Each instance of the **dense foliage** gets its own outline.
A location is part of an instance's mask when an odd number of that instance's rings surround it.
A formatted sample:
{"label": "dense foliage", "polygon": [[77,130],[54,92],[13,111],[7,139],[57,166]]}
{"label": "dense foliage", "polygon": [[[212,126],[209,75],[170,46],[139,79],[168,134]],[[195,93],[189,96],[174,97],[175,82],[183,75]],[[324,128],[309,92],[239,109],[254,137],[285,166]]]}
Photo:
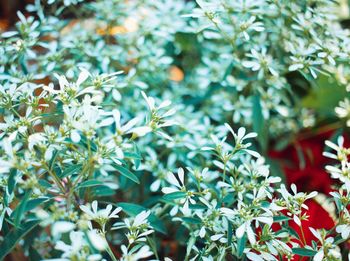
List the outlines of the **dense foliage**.
{"label": "dense foliage", "polygon": [[[321,0],[244,0],[198,1],[147,0],[141,1],[105,0],[93,1],[71,0],[34,1],[25,14],[18,12],[18,21],[12,29],[1,34],[0,42],[0,260],[16,252],[33,260],[297,260],[302,257],[317,260],[343,260],[348,258],[350,233],[350,150],[347,146],[347,129],[350,125],[350,57],[350,31],[346,29],[349,7],[345,1]],[[329,173],[318,172],[312,180],[332,178],[326,191],[310,185],[303,191],[305,184],[291,184],[290,166],[305,169],[311,161]],[[327,166],[317,162],[322,152],[303,148],[304,140],[325,133],[329,141],[320,141]],[[292,160],[294,153],[283,153],[291,148],[295,149],[297,160]]]}

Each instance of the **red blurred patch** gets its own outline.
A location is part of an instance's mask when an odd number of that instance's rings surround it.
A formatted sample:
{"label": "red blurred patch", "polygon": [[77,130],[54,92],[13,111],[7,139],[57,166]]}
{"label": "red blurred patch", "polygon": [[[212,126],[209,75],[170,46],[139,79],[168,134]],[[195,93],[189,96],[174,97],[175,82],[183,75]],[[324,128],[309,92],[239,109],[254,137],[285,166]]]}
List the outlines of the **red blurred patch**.
{"label": "red blurred patch", "polygon": [[326,158],[322,154],[325,149],[325,140],[329,139],[332,135],[331,131],[326,133],[322,134],[305,139],[300,139],[282,151],[270,151],[269,156],[273,159],[279,162],[285,174],[287,183],[289,185],[293,183],[297,185],[298,190],[306,192],[310,192],[315,190],[322,193],[327,194],[331,191],[332,180],[328,174],[324,170],[325,165],[331,163],[330,159]]}

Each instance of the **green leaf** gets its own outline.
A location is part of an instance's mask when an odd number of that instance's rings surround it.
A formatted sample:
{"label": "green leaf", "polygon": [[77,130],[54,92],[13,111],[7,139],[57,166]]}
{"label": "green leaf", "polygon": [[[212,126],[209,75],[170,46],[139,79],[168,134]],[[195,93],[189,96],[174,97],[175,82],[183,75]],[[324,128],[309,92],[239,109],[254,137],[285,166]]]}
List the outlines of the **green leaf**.
{"label": "green leaf", "polygon": [[99,186],[95,188],[92,192],[96,197],[112,196],[115,195],[115,190],[114,190],[107,186],[103,185],[101,186]]}
{"label": "green leaf", "polygon": [[48,197],[43,197],[34,199],[28,201],[25,207],[25,211],[29,211],[34,209],[38,206],[45,202],[47,202],[51,199]]}
{"label": "green leaf", "polygon": [[196,239],[196,237],[192,236],[189,241],[187,245],[186,252],[186,256],[187,258],[190,254],[193,246],[194,246]]}
{"label": "green leaf", "polygon": [[243,255],[244,250],[247,240],[246,234],[245,234],[240,238],[238,238],[237,245],[237,254],[240,259]]}
{"label": "green leaf", "polygon": [[40,179],[38,182],[42,187],[46,188],[50,188],[52,185],[52,184],[45,180],[44,179]]}
{"label": "green leaf", "polygon": [[344,99],[345,97],[349,98],[350,94],[346,90],[346,86],[339,84],[337,80],[333,76],[329,77],[329,76],[320,75],[320,76],[317,80],[317,86],[311,90],[309,94],[303,98],[302,103],[302,107],[303,107],[315,110],[319,117],[323,119],[335,118],[334,108],[338,105],[339,101]]}
{"label": "green leaf", "polygon": [[202,222],[199,218],[187,217],[183,217],[181,218],[184,222],[188,223],[193,224],[202,224]]}
{"label": "green leaf", "polygon": [[11,216],[13,217],[14,221],[14,225],[17,227],[19,227],[21,219],[23,218],[25,212],[26,206],[31,194],[31,190],[30,190],[26,192],[24,196],[21,200],[21,201],[14,211]]}
{"label": "green leaf", "polygon": [[77,165],[73,165],[67,168],[63,171],[59,177],[62,178],[69,176],[77,172],[82,168],[82,164],[75,164]]}
{"label": "green leaf", "polygon": [[31,246],[30,248],[29,246],[29,260],[32,261],[41,260],[43,259],[35,248]]}
{"label": "green leaf", "polygon": [[89,180],[85,181],[79,184],[76,189],[84,188],[89,187],[98,186],[103,184],[103,182],[96,180]]}
{"label": "green leaf", "polygon": [[316,255],[317,251],[309,249],[303,248],[293,248],[292,250],[293,254],[295,254],[301,256],[312,256]]}
{"label": "green leaf", "polygon": [[255,95],[252,99],[253,105],[252,109],[253,111],[253,129],[258,135],[258,140],[260,145],[264,152],[267,148],[267,142],[268,142],[266,123],[262,113],[262,109],[260,101],[260,97],[259,95]]}
{"label": "green leaf", "polygon": [[266,162],[270,167],[271,175],[273,176],[277,176],[281,178],[281,182],[284,183],[286,183],[286,177],[284,172],[282,168],[282,164],[280,160],[275,159],[268,157],[266,157]]}
{"label": "green leaf", "polygon": [[138,184],[140,184],[140,182],[137,176],[131,172],[127,169],[119,165],[115,164],[112,166],[121,174],[127,178]]}
{"label": "green leaf", "polygon": [[49,163],[49,168],[52,169],[54,165],[58,155],[58,150],[55,150],[53,153],[52,157]]}
{"label": "green leaf", "polygon": [[291,220],[291,218],[283,215],[279,216],[277,216],[273,217],[273,221],[275,222],[279,222]]}
{"label": "green leaf", "polygon": [[146,208],[140,205],[135,204],[131,203],[130,203],[121,202],[117,204],[117,205],[122,208],[124,212],[131,216],[135,216],[139,213],[145,210],[147,210]]}
{"label": "green leaf", "polygon": [[31,220],[21,225],[21,228],[15,229],[13,229],[8,233],[4,236],[4,240],[0,245],[0,260],[3,260],[7,254],[11,252],[11,251],[16,245],[20,239],[30,232],[33,228],[39,224],[40,220]]}
{"label": "green leaf", "polygon": [[227,238],[228,236],[228,240],[227,244],[230,245],[231,245],[232,241],[233,233],[232,223],[230,222],[228,222],[228,233]]}
{"label": "green leaf", "polygon": [[15,169],[11,169],[10,174],[8,180],[8,193],[11,194],[12,194],[13,191],[16,184],[16,180],[15,177],[17,173],[17,170]]}
{"label": "green leaf", "polygon": [[292,228],[291,227],[287,227],[287,229],[290,235],[294,236],[295,238],[300,239],[299,234]]}
{"label": "green leaf", "polygon": [[134,161],[135,169],[138,169],[141,163],[141,159],[140,152],[135,142],[134,144],[134,153],[136,157],[135,156]]}
{"label": "green leaf", "polygon": [[181,198],[185,198],[186,196],[186,192],[178,191],[179,192],[175,192],[164,195],[163,198],[166,200],[173,200]]}

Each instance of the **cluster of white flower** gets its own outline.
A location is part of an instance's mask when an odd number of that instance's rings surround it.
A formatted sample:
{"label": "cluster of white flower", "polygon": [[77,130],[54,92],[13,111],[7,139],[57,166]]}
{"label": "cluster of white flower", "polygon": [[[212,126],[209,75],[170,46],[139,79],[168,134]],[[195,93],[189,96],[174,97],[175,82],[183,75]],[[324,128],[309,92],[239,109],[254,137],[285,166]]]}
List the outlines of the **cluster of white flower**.
{"label": "cluster of white flower", "polygon": [[[219,252],[218,258],[224,258],[226,247],[235,249],[234,255],[241,257],[244,253],[249,260],[277,260],[274,255],[279,253],[289,257],[293,257],[292,241],[294,248],[300,247],[299,243],[294,243],[295,235],[290,235],[283,229],[272,229],[272,223],[278,223],[282,225],[291,218],[296,225],[301,226],[301,220],[307,219],[306,212],[308,208],[303,202],[316,196],[316,192],[308,194],[297,191],[294,184],[291,188],[293,194],[289,193],[283,184],[277,191],[273,187],[282,180],[278,177],[269,176],[269,169],[263,157],[253,151],[247,149],[251,143],[243,143],[246,139],[256,137],[255,133],[246,133],[245,128],[239,128],[237,135],[227,123],[226,126],[235,138],[235,146],[231,146],[225,142],[226,137],[219,141],[216,136],[212,135],[216,148],[204,148],[215,151],[219,160],[213,162],[212,168],[218,168],[222,177],[222,181],[207,183],[203,177],[209,176],[213,170],[207,168],[200,172],[194,173],[190,168],[187,176],[183,169],[179,167],[177,177],[172,173],[168,173],[167,180],[173,187],[163,187],[164,199],[175,204],[170,213],[174,221],[179,221],[188,228],[193,239],[192,250],[187,252],[187,257],[191,256],[192,251],[199,253],[194,254],[193,261],[197,258],[213,260],[212,252]],[[210,242],[199,250],[195,245],[204,239]],[[263,232],[257,232],[260,227]],[[254,161],[251,156],[258,158]],[[279,192],[279,197],[275,194]],[[286,211],[282,215],[281,211]]]}

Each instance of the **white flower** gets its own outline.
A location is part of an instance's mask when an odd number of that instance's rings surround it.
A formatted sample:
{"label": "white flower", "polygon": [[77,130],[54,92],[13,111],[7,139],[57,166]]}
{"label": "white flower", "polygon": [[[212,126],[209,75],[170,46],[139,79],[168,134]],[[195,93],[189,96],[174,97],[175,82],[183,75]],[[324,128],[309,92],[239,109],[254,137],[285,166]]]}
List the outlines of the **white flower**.
{"label": "white flower", "polygon": [[253,71],[259,71],[259,77],[262,78],[263,76],[264,71],[269,71],[272,75],[277,76],[278,76],[278,72],[271,66],[275,63],[274,62],[271,56],[267,54],[267,49],[263,48],[260,53],[258,52],[254,49],[251,50],[251,54],[246,55],[254,60],[247,61],[243,61],[242,64],[244,67],[249,68]]}
{"label": "white flower", "polygon": [[125,228],[129,229],[129,231],[126,235],[128,239],[130,245],[136,242],[145,242],[148,235],[154,232],[153,228],[149,225],[148,218],[152,212],[150,211],[141,211],[131,222],[128,218],[124,220],[124,224],[122,223],[115,223],[113,229],[118,229]]}
{"label": "white flower", "polygon": [[147,220],[149,216],[151,213],[151,211],[143,211],[139,213],[135,218],[132,224],[132,226],[137,227],[138,227],[144,224],[148,224],[148,220]]}
{"label": "white flower", "polygon": [[350,225],[344,224],[340,225],[339,224],[336,228],[336,232],[340,234],[341,234],[342,238],[345,239],[349,239],[350,231]]}
{"label": "white flower", "polygon": [[147,258],[153,255],[153,252],[151,251],[149,246],[145,245],[140,248],[136,251],[128,251],[128,248],[124,245],[122,245],[121,248],[123,254],[122,261],[138,261],[138,260]]}
{"label": "white flower", "polygon": [[134,118],[129,121],[123,125],[121,125],[121,116],[119,110],[116,109],[112,111],[112,114],[115,122],[116,132],[119,135],[133,133],[139,137],[141,137],[152,131],[152,128],[151,128],[147,126],[134,127],[139,121],[141,119],[137,118]]}
{"label": "white flower", "polygon": [[165,194],[173,193],[176,192],[181,191],[185,188],[184,185],[184,170],[181,168],[179,168],[178,171],[179,182],[178,180],[172,172],[169,172],[167,176],[167,180],[170,184],[175,186],[175,188],[173,187],[166,187],[162,188],[162,192]]}
{"label": "white flower", "polygon": [[344,99],[346,100],[339,102],[339,106],[334,109],[339,118],[345,118],[347,119],[346,124],[349,128],[350,126],[350,100],[346,98]]}
{"label": "white flower", "polygon": [[[151,117],[150,121],[149,126],[152,130],[154,130],[174,125],[178,125],[176,124],[178,123],[172,120],[166,120],[165,118],[169,117],[175,114],[176,113],[176,109],[174,108],[167,110],[164,112],[160,113],[160,111],[164,111],[165,108],[171,105],[171,101],[170,100],[166,100],[160,103],[159,107],[155,105],[155,101],[153,97],[149,97],[142,91],[141,93],[143,97],[146,101],[149,109],[151,113]],[[166,134],[158,130],[157,133],[166,138],[171,140],[171,138]],[[143,131],[145,131],[145,127],[143,127]]]}
{"label": "white flower", "polygon": [[90,220],[93,220],[97,222],[102,226],[102,230],[104,231],[105,229],[105,225],[108,221],[110,219],[114,219],[119,217],[118,214],[122,209],[123,208],[118,207],[112,211],[112,205],[110,204],[104,209],[102,209],[98,210],[98,203],[96,200],[92,202],[91,207],[91,208],[81,204],[80,209],[84,212],[85,212]]}
{"label": "white flower", "polygon": [[90,241],[94,247],[95,248],[101,251],[107,250],[106,249],[108,245],[108,242],[107,242],[105,237],[100,234],[96,229],[92,229],[87,232],[88,237]]}
{"label": "white flower", "polygon": [[244,127],[240,127],[238,130],[237,134],[235,133],[229,124],[225,123],[226,128],[231,132],[234,137],[236,143],[236,147],[240,149],[242,149],[254,157],[258,158],[261,157],[260,154],[252,150],[246,149],[251,145],[250,143],[246,144],[243,144],[243,141],[247,139],[256,137],[257,135],[257,133],[253,132],[246,134],[246,130]]}
{"label": "white flower", "polygon": [[[98,94],[101,92],[97,90],[96,91],[94,87],[93,86],[85,88],[81,88],[81,84],[85,82],[87,78],[91,76],[89,72],[85,69],[81,69],[81,73],[79,74],[78,79],[75,83],[70,83],[64,75],[60,75],[54,74],[54,76],[58,79],[60,88],[59,90],[54,89],[54,86],[51,84],[47,86],[44,86],[43,89],[48,92],[57,95],[61,95],[61,97],[74,98],[78,97],[82,95],[90,93],[91,94]],[[71,92],[73,95],[72,97],[68,97]]]}
{"label": "white flower", "polygon": [[246,255],[249,260],[256,261],[264,261],[264,259],[259,255],[253,252],[248,252]]}
{"label": "white flower", "polygon": [[28,148],[31,150],[33,150],[33,147],[36,145],[43,145],[47,140],[47,139],[44,135],[44,133],[33,133],[35,134],[31,134],[28,138]]}
{"label": "white flower", "polygon": [[57,221],[52,225],[51,232],[53,237],[57,237],[59,234],[66,233],[74,229],[75,228],[75,224],[71,222],[65,221]]}
{"label": "white flower", "polygon": [[334,143],[328,140],[325,141],[325,144],[329,147],[336,151],[336,154],[335,154],[328,152],[323,152],[323,155],[330,158],[336,159],[340,161],[343,161],[347,159],[347,157],[350,153],[350,151],[344,148],[344,138],[343,136],[339,136],[337,139],[337,144]]}
{"label": "white flower", "polygon": [[[189,203],[194,204],[197,202],[193,199],[193,194],[187,191],[186,190],[184,183],[184,172],[183,168],[179,168],[178,171],[179,182],[173,173],[169,172],[167,176],[167,181],[175,187],[165,187],[161,189],[164,194],[168,194],[178,192],[185,192],[184,198],[180,198],[180,203],[184,205],[183,206],[181,210],[184,214],[188,215],[190,214]],[[174,212],[178,209],[173,209]]]}
{"label": "white flower", "polygon": [[63,253],[61,257],[64,258],[70,259],[74,257],[77,258],[84,260],[96,260],[100,260],[102,257],[99,255],[91,255],[91,259],[90,258],[90,256],[86,256],[86,255],[83,250],[84,247],[89,246],[84,238],[84,236],[83,232],[77,231],[72,231],[69,236],[71,244],[70,246],[62,241],[58,241],[56,244],[55,249],[62,251]]}

